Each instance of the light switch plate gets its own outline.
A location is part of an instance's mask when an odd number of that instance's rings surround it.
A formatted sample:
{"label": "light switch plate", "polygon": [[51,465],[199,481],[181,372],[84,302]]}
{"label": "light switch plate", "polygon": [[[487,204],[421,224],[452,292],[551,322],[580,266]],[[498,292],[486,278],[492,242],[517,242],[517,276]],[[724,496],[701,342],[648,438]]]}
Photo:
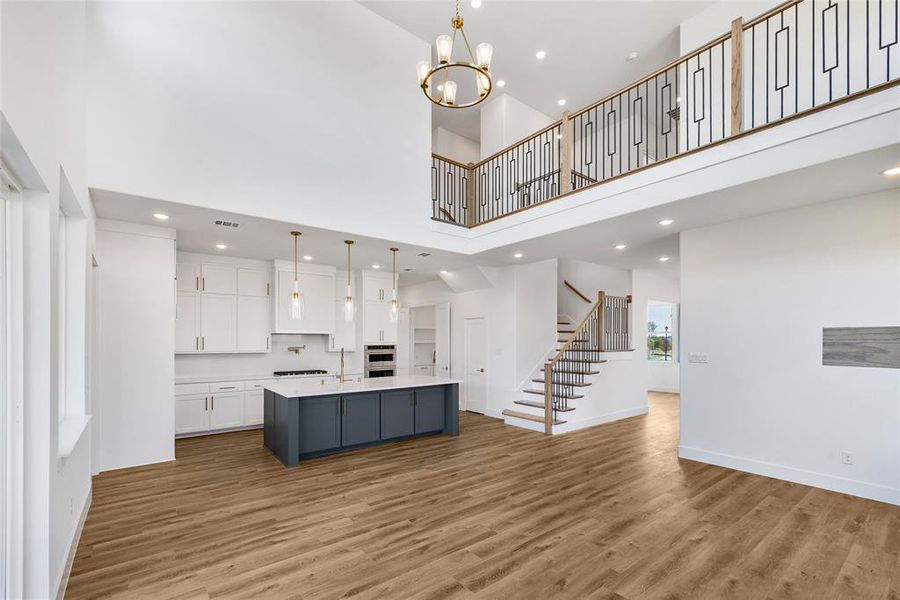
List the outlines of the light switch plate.
{"label": "light switch plate", "polygon": [[705,353],[697,353],[691,352],[693,353],[689,353],[689,362],[692,363],[704,364],[708,364],[708,355]]}

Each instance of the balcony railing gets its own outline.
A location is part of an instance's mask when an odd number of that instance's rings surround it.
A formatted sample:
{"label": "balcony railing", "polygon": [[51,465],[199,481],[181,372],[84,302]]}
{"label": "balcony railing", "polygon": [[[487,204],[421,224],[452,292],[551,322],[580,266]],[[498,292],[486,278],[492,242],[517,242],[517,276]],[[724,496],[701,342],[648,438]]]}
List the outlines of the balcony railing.
{"label": "balcony railing", "polygon": [[899,0],[792,0],[745,23],[739,18],[732,23],[731,31],[649,75],[577,112],[564,114],[561,120],[517,143],[474,164],[465,165],[434,154],[432,162],[433,219],[468,227],[477,226],[728,140],[900,83]]}

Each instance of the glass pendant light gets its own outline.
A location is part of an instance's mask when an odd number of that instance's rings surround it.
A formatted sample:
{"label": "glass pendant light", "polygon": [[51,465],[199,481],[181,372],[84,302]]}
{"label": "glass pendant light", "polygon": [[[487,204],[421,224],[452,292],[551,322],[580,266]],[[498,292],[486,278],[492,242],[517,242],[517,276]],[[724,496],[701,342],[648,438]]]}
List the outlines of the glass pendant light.
{"label": "glass pendant light", "polygon": [[444,34],[438,36],[435,43],[437,56],[440,63],[448,63],[452,54],[453,40],[449,35]]}
{"label": "glass pendant light", "polygon": [[479,66],[485,69],[489,69],[492,57],[493,47],[490,43],[482,42],[476,48],[476,56]]}
{"label": "glass pendant light", "polygon": [[351,240],[345,240],[345,244],[347,245],[347,284],[346,295],[344,301],[344,317],[345,321],[353,321],[355,314],[354,300],[353,300],[351,288],[351,262],[350,258],[351,246],[354,242]]}
{"label": "glass pendant light", "polygon": [[457,85],[454,81],[447,81],[444,83],[443,96],[443,100],[446,104],[450,105],[454,105],[456,101],[456,97]]}
{"label": "glass pendant light", "polygon": [[390,248],[392,255],[392,295],[390,303],[390,321],[393,323],[397,323],[399,316],[399,305],[397,297],[396,261],[396,254],[399,249],[395,247]]}
{"label": "glass pendant light", "polygon": [[303,320],[305,312],[305,304],[303,296],[300,290],[299,279],[298,254],[298,242],[301,232],[297,231],[291,231],[294,241],[294,277],[293,288],[290,299],[290,311],[291,319],[296,320]]}

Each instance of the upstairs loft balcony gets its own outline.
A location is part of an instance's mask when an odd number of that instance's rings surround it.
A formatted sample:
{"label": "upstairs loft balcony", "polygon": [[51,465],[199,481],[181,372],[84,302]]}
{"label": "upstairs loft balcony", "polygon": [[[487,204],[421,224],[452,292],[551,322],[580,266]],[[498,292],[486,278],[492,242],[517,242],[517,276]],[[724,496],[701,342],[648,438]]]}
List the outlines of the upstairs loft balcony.
{"label": "upstairs loft balcony", "polygon": [[874,0],[791,0],[749,21],[735,20],[727,33],[628,86],[576,112],[563,114],[562,119],[521,141],[474,164],[467,165],[433,154],[431,172],[432,219],[470,229],[619,178],[900,84],[899,4]]}

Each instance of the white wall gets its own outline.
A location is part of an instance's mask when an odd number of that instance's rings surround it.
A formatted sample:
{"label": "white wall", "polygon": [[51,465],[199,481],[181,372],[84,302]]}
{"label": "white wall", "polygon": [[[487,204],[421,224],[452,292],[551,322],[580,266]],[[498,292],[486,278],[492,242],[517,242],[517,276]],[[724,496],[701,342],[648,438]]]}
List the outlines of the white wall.
{"label": "white wall", "polygon": [[742,16],[745,22],[782,3],[777,0],[719,0],[681,23],[679,28],[680,44],[680,55],[684,55],[702,46],[723,34],[730,31],[732,21]]}
{"label": "white wall", "polygon": [[437,154],[464,164],[478,162],[480,159],[480,146],[478,142],[454,133],[442,127],[436,127],[432,132],[432,152]]}
{"label": "white wall", "polygon": [[99,361],[101,365],[98,394],[100,407],[100,471],[174,460],[174,387],[175,259],[175,230],[102,220],[97,224],[97,250],[99,263],[101,323],[99,329]]}
{"label": "white wall", "polygon": [[[24,472],[23,489],[9,492],[21,494],[24,514],[12,516],[23,524],[23,540],[16,540],[9,553],[21,561],[9,575],[12,595],[37,598],[55,596],[66,571],[66,560],[75,543],[80,518],[90,498],[91,432],[83,432],[68,458],[59,459],[58,333],[56,283],[57,265],[57,212],[62,201],[64,180],[71,199],[70,214],[82,220],[81,252],[87,253],[94,242],[93,212],[86,187],[84,110],[85,10],[84,2],[3,2],[0,6],[0,104],[5,129],[0,144],[0,154],[25,186],[23,225],[24,241],[23,322],[24,432],[20,467]],[[75,368],[86,369],[84,354],[70,357]],[[86,310],[87,298],[80,298],[80,310]],[[89,412],[91,399],[85,398]]]}
{"label": "white wall", "polygon": [[544,261],[515,267],[515,337],[516,377],[520,387],[526,385],[536,369],[546,362],[548,350],[555,347],[557,342],[557,317],[558,313],[556,284],[558,266],[556,258]]}
{"label": "white wall", "polygon": [[[900,375],[897,370],[822,366],[822,327],[900,325],[900,201],[895,192],[886,192],[751,218],[681,233],[682,354],[707,353],[709,364],[683,363],[680,456],[894,503],[900,504]],[[855,465],[842,465],[841,451],[854,452]]]}
{"label": "white wall", "polygon": [[553,123],[556,119],[536,110],[507,94],[502,94],[483,105],[480,114],[481,133],[480,146],[481,159],[487,157],[513,144]]}
{"label": "white wall", "polygon": [[92,187],[413,243],[427,240],[430,203],[431,106],[409,76],[418,60],[429,58],[429,45],[354,2],[253,2],[249,3],[157,2],[139,3],[91,2],[88,11],[90,94],[88,113],[90,177]]}
{"label": "white wall", "polygon": [[[632,287],[632,276],[630,271],[589,262],[567,259],[559,259],[558,284],[558,302],[560,315],[564,315],[571,319],[573,325],[578,325],[587,315],[588,311],[597,300],[599,291],[603,291],[610,295],[625,296],[631,293]],[[590,303],[586,302],[565,286],[566,280],[590,299]]]}
{"label": "white wall", "polygon": [[633,296],[632,309],[634,314],[635,330],[633,341],[636,359],[644,363],[646,370],[646,387],[648,391],[676,393],[680,392],[680,362],[674,362],[650,361],[647,357],[647,309],[650,301],[669,302],[675,304],[680,303],[680,291],[679,280],[671,278],[646,270],[634,270],[633,275]]}

